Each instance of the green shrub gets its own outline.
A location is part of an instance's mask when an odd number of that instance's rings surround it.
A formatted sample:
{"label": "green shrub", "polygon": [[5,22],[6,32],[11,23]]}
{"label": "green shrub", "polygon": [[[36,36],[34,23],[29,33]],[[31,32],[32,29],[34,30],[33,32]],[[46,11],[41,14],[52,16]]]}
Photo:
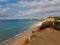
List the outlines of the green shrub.
{"label": "green shrub", "polygon": [[[42,30],[46,28],[52,28],[59,31],[60,29],[60,22],[45,22],[41,24],[43,25],[40,26],[41,31]],[[52,24],[54,23],[54,25]]]}
{"label": "green shrub", "polygon": [[[44,22],[44,23],[42,23],[42,25],[40,26],[40,28],[42,30],[46,28],[52,28],[55,29],[59,31],[60,30],[60,22],[59,21],[60,21],[60,17],[50,17],[50,18],[54,18],[55,20],[54,22]],[[49,17],[48,17],[49,18]],[[59,21],[58,21],[59,20]]]}
{"label": "green shrub", "polygon": [[60,22],[55,21],[54,24],[54,29],[55,29],[59,31],[60,31]]}
{"label": "green shrub", "polygon": [[60,22],[56,22],[55,20],[54,24],[57,26],[60,26]]}
{"label": "green shrub", "polygon": [[53,23],[51,22],[46,22],[42,23],[42,27],[41,25],[40,28],[41,30],[47,28],[53,27]]}

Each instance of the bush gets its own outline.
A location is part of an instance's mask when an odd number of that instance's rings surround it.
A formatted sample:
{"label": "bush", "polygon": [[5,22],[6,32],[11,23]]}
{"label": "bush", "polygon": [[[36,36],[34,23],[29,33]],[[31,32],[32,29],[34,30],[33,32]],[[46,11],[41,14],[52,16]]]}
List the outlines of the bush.
{"label": "bush", "polygon": [[55,21],[54,24],[54,29],[58,30],[59,32],[60,28],[60,22]]}
{"label": "bush", "polygon": [[59,31],[60,29],[60,22],[57,20],[60,20],[60,17],[50,17],[55,19],[55,21],[53,22],[46,22],[42,23],[42,25],[40,27],[41,31],[42,30],[46,28],[51,28],[55,29]]}
{"label": "bush", "polygon": [[60,22],[56,22],[55,20],[54,24],[57,26],[60,26]]}
{"label": "bush", "polygon": [[53,27],[53,23],[51,22],[45,22],[41,24],[43,25],[39,28],[42,30],[46,28],[48,28]]}
{"label": "bush", "polygon": [[41,24],[43,25],[41,26],[40,27],[41,31],[42,30],[46,28],[52,28],[59,31],[60,29],[60,22],[54,22],[54,24],[53,26],[53,22],[45,22]]}

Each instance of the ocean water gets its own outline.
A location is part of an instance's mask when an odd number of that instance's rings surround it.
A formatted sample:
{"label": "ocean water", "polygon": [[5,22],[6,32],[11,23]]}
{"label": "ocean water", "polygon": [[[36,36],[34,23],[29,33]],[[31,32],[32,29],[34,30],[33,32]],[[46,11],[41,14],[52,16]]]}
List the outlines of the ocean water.
{"label": "ocean water", "polygon": [[4,41],[15,36],[16,35],[25,31],[29,29],[30,28],[32,27],[30,26],[40,21],[34,20],[0,20],[0,42]]}

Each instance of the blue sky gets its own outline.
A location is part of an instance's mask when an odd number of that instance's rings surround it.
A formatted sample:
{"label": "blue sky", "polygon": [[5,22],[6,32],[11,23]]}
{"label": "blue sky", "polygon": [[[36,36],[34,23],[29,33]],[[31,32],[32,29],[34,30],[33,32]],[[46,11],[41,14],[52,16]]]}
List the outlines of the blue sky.
{"label": "blue sky", "polygon": [[15,19],[28,18],[42,18],[50,16],[60,16],[60,0],[0,0],[0,19]]}

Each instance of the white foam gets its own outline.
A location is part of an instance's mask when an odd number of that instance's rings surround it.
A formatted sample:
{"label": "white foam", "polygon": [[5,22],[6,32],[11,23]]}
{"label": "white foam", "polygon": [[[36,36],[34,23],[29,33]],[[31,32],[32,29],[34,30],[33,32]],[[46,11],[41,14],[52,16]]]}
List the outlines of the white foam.
{"label": "white foam", "polygon": [[39,22],[35,24],[30,26],[30,29],[27,30],[14,36],[15,37],[16,37],[20,36],[28,31],[33,28],[38,26],[42,26],[40,25],[44,22],[42,21],[40,22]]}
{"label": "white foam", "polygon": [[44,21],[42,21],[37,23],[33,26],[37,27],[35,26],[41,26]]}

